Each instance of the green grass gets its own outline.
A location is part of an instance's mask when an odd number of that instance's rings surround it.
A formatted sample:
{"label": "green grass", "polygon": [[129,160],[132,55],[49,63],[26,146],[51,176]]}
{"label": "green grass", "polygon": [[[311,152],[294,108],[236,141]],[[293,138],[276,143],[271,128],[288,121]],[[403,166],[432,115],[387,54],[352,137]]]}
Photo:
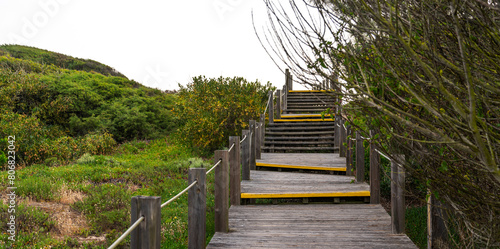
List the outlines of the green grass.
{"label": "green grass", "polygon": [[[24,213],[27,220],[33,220],[40,228],[36,234],[31,231],[23,230],[19,232],[15,245],[20,248],[30,247],[43,248],[49,246],[56,248],[106,248],[130,226],[130,197],[140,195],[161,196],[162,203],[174,196],[187,186],[188,168],[201,166],[210,167],[212,162],[197,158],[190,149],[166,138],[161,138],[156,140],[128,142],[119,146],[114,154],[109,156],[94,156],[87,154],[65,166],[51,167],[40,164],[16,170],[16,185],[21,196],[31,198],[38,201],[49,201],[56,202],[60,199],[59,192],[62,185],[73,191],[83,192],[86,196],[81,200],[72,204],[72,208],[84,214],[90,227],[81,231],[79,236],[85,237],[87,235],[101,236],[106,234],[106,242],[101,244],[79,243],[75,238],[67,238],[61,241],[53,239],[55,232],[53,228],[55,222],[46,211],[36,208],[30,208],[34,211]],[[187,193],[178,199],[162,209],[162,248],[187,248]],[[214,227],[213,173],[207,177],[207,242],[214,233]],[[7,236],[2,234],[0,244],[8,244]],[[128,247],[129,238],[123,244],[124,248]],[[2,171],[1,176],[6,177],[8,172]],[[2,192],[8,186],[2,185]],[[37,217],[43,217],[43,222]]]}

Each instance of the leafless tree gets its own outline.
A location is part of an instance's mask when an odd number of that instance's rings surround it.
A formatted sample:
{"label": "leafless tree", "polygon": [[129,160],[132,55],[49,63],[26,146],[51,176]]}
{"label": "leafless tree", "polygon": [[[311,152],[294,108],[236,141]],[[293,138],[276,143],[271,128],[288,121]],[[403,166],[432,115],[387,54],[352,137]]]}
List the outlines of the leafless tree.
{"label": "leafless tree", "polygon": [[264,47],[273,59],[289,67],[299,83],[311,86],[320,83],[324,78],[337,82],[339,94],[346,100],[343,111],[353,125],[365,132],[370,129],[378,131],[380,135],[374,140],[389,154],[407,154],[405,165],[410,174],[424,186],[432,190],[441,200],[449,205],[453,224],[458,230],[461,246],[500,247],[500,5],[497,0],[400,0],[377,1],[373,0],[331,0],[291,1],[286,6],[263,0],[268,7],[269,25],[262,31],[255,30]]}

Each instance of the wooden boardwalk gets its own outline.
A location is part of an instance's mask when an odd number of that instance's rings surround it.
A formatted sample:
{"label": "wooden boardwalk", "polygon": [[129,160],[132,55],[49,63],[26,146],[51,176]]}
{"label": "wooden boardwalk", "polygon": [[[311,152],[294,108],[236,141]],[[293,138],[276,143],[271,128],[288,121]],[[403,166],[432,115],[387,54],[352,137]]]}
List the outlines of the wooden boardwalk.
{"label": "wooden boardwalk", "polygon": [[[290,205],[232,205],[229,210],[229,233],[215,233],[207,248],[417,248],[406,235],[396,235],[391,233],[391,218],[380,204],[375,205],[367,204],[294,204]],[[251,180],[241,182],[241,199],[264,198],[268,199],[283,198],[339,197],[370,197],[369,185],[365,183],[353,183],[354,177],[342,175],[298,173],[293,172],[261,171],[251,170]],[[345,158],[340,158],[338,154],[328,153],[263,153],[259,162],[263,164],[290,165],[299,164],[305,167],[319,167],[328,168],[345,166]]]}
{"label": "wooden boardwalk", "polygon": [[417,248],[406,235],[397,235],[391,234],[390,218],[381,205],[359,204],[315,204],[313,205],[256,205],[232,206],[229,211],[229,233],[216,233],[207,248],[399,248]]}
{"label": "wooden boardwalk", "polygon": [[[391,218],[381,205],[366,204],[370,199],[370,186],[364,182],[356,183],[354,176],[346,176],[346,157],[339,157],[339,142],[345,135],[338,136],[336,129],[341,126],[329,117],[322,119],[317,110],[324,110],[335,101],[321,91],[288,91],[283,113],[278,109],[278,118],[268,124],[260,159],[256,159],[256,170],[250,170],[250,180],[241,180],[241,203],[256,203],[253,199],[272,199],[274,204],[279,203],[277,199],[284,199],[280,205],[233,205],[229,208],[229,233],[216,232],[206,248],[417,248],[405,234],[392,234]],[[313,204],[311,200],[318,201],[323,204]],[[277,97],[277,107],[281,101]]]}

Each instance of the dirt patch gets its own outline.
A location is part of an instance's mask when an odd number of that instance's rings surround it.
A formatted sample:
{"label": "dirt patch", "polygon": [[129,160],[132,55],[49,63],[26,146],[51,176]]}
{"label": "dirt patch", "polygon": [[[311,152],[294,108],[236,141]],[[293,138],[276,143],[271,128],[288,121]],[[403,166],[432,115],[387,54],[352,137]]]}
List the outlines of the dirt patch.
{"label": "dirt patch", "polygon": [[56,222],[55,230],[52,234],[54,239],[63,240],[68,237],[75,239],[80,243],[97,242],[105,242],[105,235],[97,237],[96,236],[82,237],[80,236],[80,232],[89,228],[85,217],[79,212],[71,208],[71,204],[81,200],[86,196],[82,193],[77,191],[70,190],[64,183],[59,192],[60,200],[57,202],[40,202],[28,199],[22,200],[27,205],[31,207],[35,207],[49,214],[50,214],[52,220]]}

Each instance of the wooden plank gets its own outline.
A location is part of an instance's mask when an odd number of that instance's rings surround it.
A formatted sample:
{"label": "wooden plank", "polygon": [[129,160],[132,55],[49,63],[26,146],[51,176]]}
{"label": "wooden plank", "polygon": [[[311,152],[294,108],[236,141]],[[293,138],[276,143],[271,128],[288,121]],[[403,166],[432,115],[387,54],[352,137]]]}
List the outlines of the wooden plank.
{"label": "wooden plank", "polygon": [[228,232],[228,220],[229,198],[229,155],[228,151],[224,150],[216,150],[214,157],[214,162],[222,160],[219,166],[215,167],[215,178],[214,183],[215,187],[215,198],[215,210],[214,214],[215,218],[215,232]]}
{"label": "wooden plank", "polygon": [[[353,184],[353,177],[337,175],[330,175],[283,172],[260,171],[252,171],[252,180],[248,181],[242,181],[241,185],[242,191],[242,198],[285,198],[320,197],[339,197],[356,196],[360,197],[369,196],[369,186],[366,184]],[[273,197],[270,195],[277,195]]]}
{"label": "wooden plank", "polygon": [[289,90],[289,93],[318,93],[331,92],[335,92],[332,90]]}
{"label": "wooden plank", "polygon": [[[338,153],[306,153],[308,154],[300,153],[262,153],[262,159],[256,161],[262,163],[292,165],[310,166],[317,167],[344,167],[345,163],[345,158],[341,158]],[[300,162],[300,164],[297,163]]]}
{"label": "wooden plank", "polygon": [[274,119],[274,122],[332,122],[335,120],[331,119],[326,119],[326,118],[324,119]]}
{"label": "wooden plank", "polygon": [[329,167],[313,166],[293,165],[278,164],[262,163],[257,162],[256,165],[257,166],[263,167],[280,168],[298,169],[309,170],[313,170],[332,171],[341,171],[345,172],[347,168],[343,167]]}
{"label": "wooden plank", "polygon": [[230,146],[234,144],[234,146],[229,155],[230,179],[229,178],[230,184],[230,205],[240,205],[241,199],[240,201],[241,191],[241,162],[240,147],[241,149],[240,140],[240,136],[229,136],[229,142]]}
{"label": "wooden plank", "polygon": [[207,248],[417,248],[406,235],[391,235],[390,218],[380,205],[361,204],[321,205],[296,205],[236,206],[230,208],[230,227],[231,233],[215,233]]}
{"label": "wooden plank", "polygon": [[197,180],[198,181],[195,186],[188,190],[188,248],[190,249],[203,248],[206,243],[206,168],[189,168],[188,180],[189,184],[190,184]]}
{"label": "wooden plank", "polygon": [[370,191],[352,191],[350,192],[341,192],[319,193],[241,193],[241,198],[247,199],[256,198],[301,198],[324,197],[370,197]]}
{"label": "wooden plank", "polygon": [[[281,119],[285,119],[292,118],[290,119],[297,118],[320,118],[323,116],[320,114],[282,114]],[[329,116],[325,116],[325,119],[332,119],[333,120],[331,117],[329,118]]]}

